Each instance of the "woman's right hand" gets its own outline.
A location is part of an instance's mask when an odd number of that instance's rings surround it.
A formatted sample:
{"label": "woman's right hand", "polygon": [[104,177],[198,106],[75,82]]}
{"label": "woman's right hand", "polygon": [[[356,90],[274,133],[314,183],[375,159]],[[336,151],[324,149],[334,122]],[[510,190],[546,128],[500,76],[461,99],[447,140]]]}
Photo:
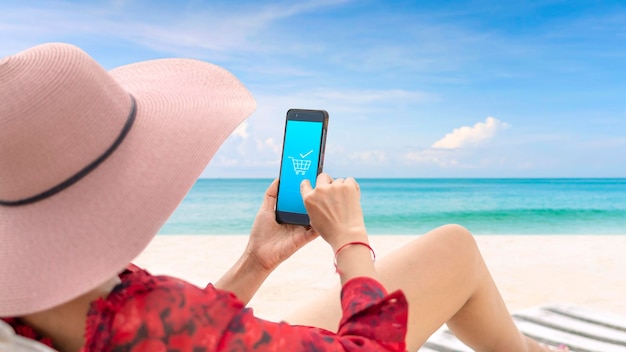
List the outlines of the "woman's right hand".
{"label": "woman's right hand", "polygon": [[304,180],[301,184],[301,193],[305,207],[309,215],[311,227],[327,242],[331,245],[334,251],[346,243],[354,241],[360,241],[367,242],[367,235],[360,203],[360,188],[355,179],[351,177],[344,179],[340,178],[333,180],[328,174],[322,173],[317,177],[316,185],[314,190],[308,180]]}

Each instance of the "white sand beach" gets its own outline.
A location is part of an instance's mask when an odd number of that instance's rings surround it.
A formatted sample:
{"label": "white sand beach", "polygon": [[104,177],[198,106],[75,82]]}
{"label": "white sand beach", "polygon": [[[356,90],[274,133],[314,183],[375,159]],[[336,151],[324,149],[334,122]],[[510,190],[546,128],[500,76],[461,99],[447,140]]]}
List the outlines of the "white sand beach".
{"label": "white sand beach", "polygon": [[[609,312],[626,316],[626,235],[616,236],[555,235],[551,236],[511,236],[483,235],[476,238],[486,262],[511,311],[557,302],[584,306],[596,310]],[[134,262],[156,274],[166,274],[179,277],[201,286],[218,279],[240,255],[247,241],[246,236],[219,235],[196,235],[192,236],[157,236],[145,251]],[[308,301],[318,293],[336,284],[338,280],[334,272],[330,247],[320,238],[302,249],[275,271],[249,304],[261,318],[278,320],[287,312]],[[374,235],[369,239],[380,257],[416,237],[405,235]]]}

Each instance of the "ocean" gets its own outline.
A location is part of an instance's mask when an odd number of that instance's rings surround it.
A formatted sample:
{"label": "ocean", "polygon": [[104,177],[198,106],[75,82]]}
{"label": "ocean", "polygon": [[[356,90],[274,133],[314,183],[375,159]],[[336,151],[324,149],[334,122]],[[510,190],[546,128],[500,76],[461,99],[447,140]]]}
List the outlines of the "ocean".
{"label": "ocean", "polygon": [[[367,228],[370,234],[421,234],[441,225],[452,223],[463,225],[477,235],[500,234],[626,234],[626,179],[605,178],[581,179],[576,178],[550,179],[491,179],[358,179],[361,189],[361,201]],[[159,232],[160,235],[185,234],[248,234],[266,188],[271,183],[271,179],[199,179],[179,207]]]}

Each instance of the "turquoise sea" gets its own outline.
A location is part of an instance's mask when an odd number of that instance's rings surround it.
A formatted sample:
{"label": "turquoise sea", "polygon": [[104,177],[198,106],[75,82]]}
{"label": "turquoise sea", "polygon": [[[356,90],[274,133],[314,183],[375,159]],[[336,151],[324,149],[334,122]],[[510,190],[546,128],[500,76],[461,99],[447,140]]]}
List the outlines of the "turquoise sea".
{"label": "turquoise sea", "polygon": [[[461,224],[476,234],[626,234],[626,179],[580,179],[569,178],[565,179],[358,179],[362,192],[362,205],[369,234],[420,234],[438,226],[449,223]],[[159,234],[248,234],[266,188],[272,179],[199,179],[181,205],[161,230]]]}

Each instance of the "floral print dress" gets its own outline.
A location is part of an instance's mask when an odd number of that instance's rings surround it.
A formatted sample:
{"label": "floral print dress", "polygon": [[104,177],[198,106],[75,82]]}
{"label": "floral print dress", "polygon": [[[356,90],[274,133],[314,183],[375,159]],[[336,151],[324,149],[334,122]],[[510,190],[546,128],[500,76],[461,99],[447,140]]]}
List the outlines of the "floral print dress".
{"label": "floral print dress", "polygon": [[[179,279],[167,276],[154,276],[134,265],[119,276],[122,281],[106,298],[93,302],[88,314],[84,346],[80,352],[123,351],[139,352],[210,351],[305,351],[309,352],[338,351],[404,351],[408,309],[407,301],[400,290],[388,295],[380,283],[370,278],[355,278],[347,282],[342,289],[341,298],[343,314],[337,333],[322,329],[271,322],[254,317],[252,310],[231,293],[217,289],[210,285],[203,289]],[[52,346],[53,340],[40,336],[32,329],[15,318],[4,318],[18,334],[35,339]]]}

